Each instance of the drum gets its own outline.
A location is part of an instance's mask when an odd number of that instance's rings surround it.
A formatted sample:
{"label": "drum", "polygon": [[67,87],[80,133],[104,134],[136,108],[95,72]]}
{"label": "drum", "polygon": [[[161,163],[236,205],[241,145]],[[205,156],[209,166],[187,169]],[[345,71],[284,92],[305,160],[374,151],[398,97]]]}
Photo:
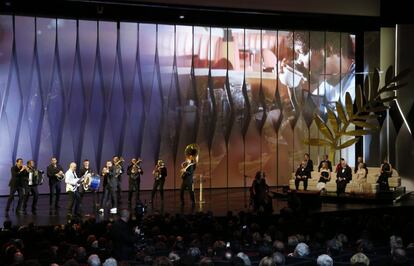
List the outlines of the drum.
{"label": "drum", "polygon": [[92,190],[97,191],[99,189],[100,183],[100,176],[98,175],[92,175],[90,179],[89,189]]}

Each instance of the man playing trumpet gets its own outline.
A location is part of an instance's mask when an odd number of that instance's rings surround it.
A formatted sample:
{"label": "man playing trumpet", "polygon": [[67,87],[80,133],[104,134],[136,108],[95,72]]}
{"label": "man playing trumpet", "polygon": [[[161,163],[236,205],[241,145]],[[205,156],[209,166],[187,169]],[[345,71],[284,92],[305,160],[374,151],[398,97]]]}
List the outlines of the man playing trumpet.
{"label": "man playing trumpet", "polygon": [[142,161],[141,158],[135,159],[137,158],[133,158],[130,164],[127,169],[127,174],[129,177],[129,185],[128,200],[128,204],[131,208],[132,202],[133,194],[136,193],[135,203],[138,204],[140,200],[140,179],[144,172],[143,171],[141,165]]}
{"label": "man playing trumpet", "polygon": [[166,169],[164,161],[160,159],[161,160],[158,160],[152,173],[154,177],[154,183],[151,196],[151,203],[153,203],[155,194],[156,194],[157,189],[159,190],[161,199],[161,202],[163,202],[164,198],[163,188],[167,174],[167,169]]}

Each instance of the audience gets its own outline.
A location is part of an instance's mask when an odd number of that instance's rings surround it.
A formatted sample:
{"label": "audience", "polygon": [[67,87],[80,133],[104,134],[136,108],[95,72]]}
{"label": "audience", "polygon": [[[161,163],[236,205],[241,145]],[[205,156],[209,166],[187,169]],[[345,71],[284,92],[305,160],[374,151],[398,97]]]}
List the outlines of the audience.
{"label": "audience", "polygon": [[[252,213],[241,212],[237,215],[230,212],[225,217],[216,217],[210,212],[187,215],[179,214],[163,214],[155,213],[139,219],[130,219],[129,211],[121,210],[119,220],[97,222],[93,216],[84,221],[73,221],[69,224],[52,226],[36,226],[32,224],[17,227],[6,221],[0,231],[0,265],[87,265],[91,266],[140,265],[198,265],[203,266],[220,265],[311,265],[330,266],[334,264],[345,265],[413,265],[414,259],[414,218],[409,210],[405,211],[394,209],[382,212],[369,211],[359,212],[309,214],[305,212],[284,208],[280,215],[262,216]],[[129,254],[122,258],[121,254]]]}

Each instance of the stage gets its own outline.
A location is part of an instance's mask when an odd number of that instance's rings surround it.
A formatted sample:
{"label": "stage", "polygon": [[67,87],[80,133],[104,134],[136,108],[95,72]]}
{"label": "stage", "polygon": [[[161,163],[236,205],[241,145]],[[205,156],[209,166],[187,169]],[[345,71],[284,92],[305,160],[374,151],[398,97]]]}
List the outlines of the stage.
{"label": "stage", "polygon": [[[146,205],[145,214],[151,214],[155,212],[161,212],[173,214],[180,213],[189,214],[201,211],[205,212],[210,211],[216,216],[224,216],[228,211],[237,212],[250,210],[248,199],[248,189],[245,190],[246,195],[242,188],[234,188],[230,189],[220,189],[204,190],[204,203],[200,203],[198,191],[196,191],[196,198],[197,202],[194,210],[190,205],[188,193],[185,194],[186,200],[186,205],[181,209],[179,197],[179,190],[165,190],[164,195],[165,199],[162,207],[158,195],[152,207],[149,203],[151,191],[141,191],[141,198],[144,205]],[[16,215],[14,211],[10,210],[8,218],[4,213],[7,197],[0,197],[0,209],[2,213],[0,220],[1,225],[6,219],[10,219],[15,225],[20,225],[27,224],[32,222],[37,225],[50,225],[67,223],[66,210],[68,198],[66,194],[61,195],[59,211],[54,214],[49,214],[49,195],[39,195],[37,215],[33,215],[28,207],[28,213],[25,215]],[[311,201],[302,200],[302,208],[307,206],[307,210],[311,213],[316,213],[339,212],[357,210],[371,210],[387,208],[404,207],[414,207],[414,196],[409,193],[396,202],[378,202],[366,200],[354,201],[326,201],[322,196],[320,199],[320,204],[316,205],[303,203],[311,203]],[[109,213],[102,216],[93,211],[92,194],[87,193],[83,200],[83,214],[82,218],[86,219],[91,216],[96,216],[97,220],[109,219]],[[273,188],[272,191],[276,192],[273,201],[274,214],[279,214],[282,209],[292,205],[292,201],[287,195]],[[123,192],[120,208],[128,208],[128,201],[127,203],[128,192]],[[17,206],[17,195],[13,206]],[[28,205],[31,206],[31,198]],[[314,200],[318,198],[313,195]],[[99,198],[103,195],[99,193]]]}

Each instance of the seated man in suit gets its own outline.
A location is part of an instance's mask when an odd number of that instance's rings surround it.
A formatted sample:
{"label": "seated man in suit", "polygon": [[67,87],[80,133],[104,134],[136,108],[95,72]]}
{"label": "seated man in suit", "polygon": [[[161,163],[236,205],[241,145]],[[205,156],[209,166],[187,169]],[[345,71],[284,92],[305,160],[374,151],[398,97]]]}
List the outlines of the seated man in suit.
{"label": "seated man in suit", "polygon": [[305,160],[301,162],[301,163],[297,169],[295,175],[295,184],[296,190],[299,190],[299,183],[303,180],[304,190],[307,190],[308,180],[308,178],[311,178],[311,173],[308,167],[307,168],[307,163]]}
{"label": "seated man in suit", "polygon": [[332,172],[332,170],[333,170],[331,161],[329,161],[329,159],[327,158],[329,158],[327,154],[323,156],[323,160],[321,161],[320,162],[320,163],[318,167],[318,170],[320,173],[323,163],[326,162],[329,170]]}
{"label": "seated man in suit", "polygon": [[341,158],[341,162],[339,166],[337,168],[337,181],[336,179],[337,187],[337,196],[341,196],[340,195],[345,193],[346,187],[348,183],[352,180],[352,171],[350,167],[348,165],[346,161]]}

